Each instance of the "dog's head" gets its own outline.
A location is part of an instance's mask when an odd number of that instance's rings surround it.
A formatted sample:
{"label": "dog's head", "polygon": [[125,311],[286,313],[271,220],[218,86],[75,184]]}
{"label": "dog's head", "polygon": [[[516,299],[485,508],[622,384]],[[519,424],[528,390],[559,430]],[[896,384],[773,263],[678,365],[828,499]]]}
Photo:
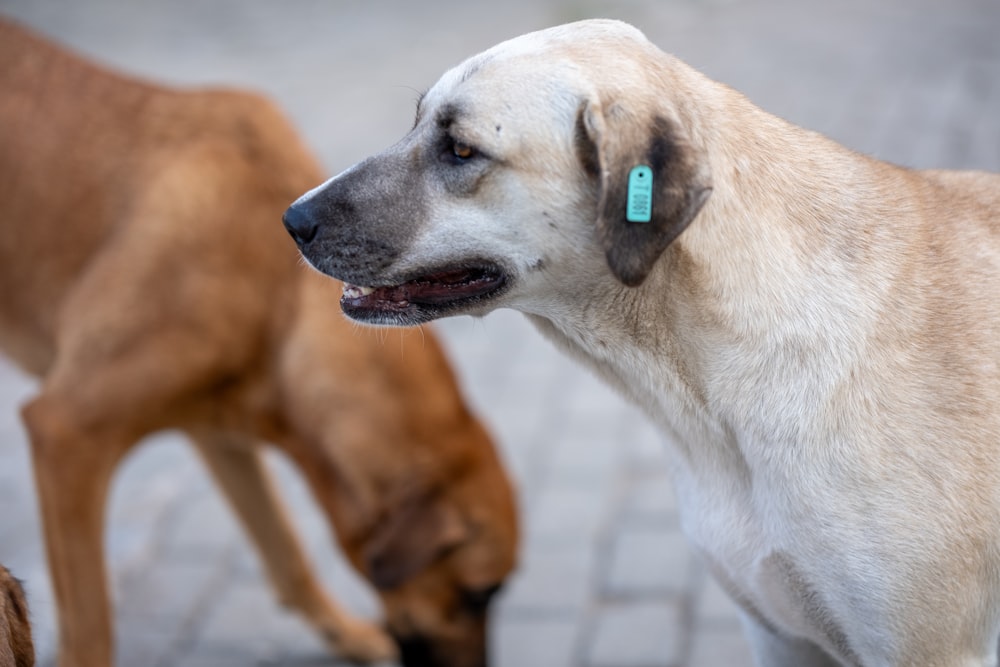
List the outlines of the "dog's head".
{"label": "dog's head", "polygon": [[34,663],[34,651],[27,605],[21,584],[0,564],[0,665],[15,667],[31,667]]}
{"label": "dog's head", "polygon": [[419,483],[391,493],[381,519],[358,540],[347,546],[348,554],[377,591],[384,607],[387,627],[399,646],[402,664],[406,667],[485,667],[487,663],[487,634],[488,612],[495,595],[514,566],[517,554],[517,524],[512,490],[486,436],[476,427],[481,436],[473,456],[463,458],[436,484]]}
{"label": "dog's head", "polygon": [[[342,309],[353,319],[372,324],[411,325],[454,313],[482,314],[502,305],[540,314],[557,306],[562,291],[641,285],[664,251],[695,217],[711,190],[707,162],[689,134],[683,107],[674,101],[677,86],[664,63],[670,60],[632,27],[613,21],[585,21],[522,36],[494,47],[446,73],[419,102],[415,126],[399,143],[303,195],[285,214],[285,224],[309,262],[320,271],[346,281]],[[630,171],[642,164],[652,176],[650,221],[628,221]]]}
{"label": "dog's head", "polygon": [[283,359],[282,382],[287,428],[274,435],[299,462],[335,529],[338,541],[357,572],[372,584],[381,602],[387,629],[398,642],[404,667],[483,667],[487,660],[487,620],[494,594],[517,564],[519,529],[514,489],[490,433],[468,406],[448,360],[433,331],[362,332],[328,306],[338,290],[325,278],[307,271],[298,321]]}
{"label": "dog's head", "polygon": [[513,566],[516,542],[514,534],[501,532],[515,525],[509,514],[504,521],[497,520],[497,510],[513,507],[506,492],[481,474],[473,474],[444,491],[432,491],[395,514],[368,541],[363,553],[367,573],[377,589],[386,611],[388,627],[400,647],[402,663],[408,667],[484,667],[487,663],[487,614],[495,595]]}

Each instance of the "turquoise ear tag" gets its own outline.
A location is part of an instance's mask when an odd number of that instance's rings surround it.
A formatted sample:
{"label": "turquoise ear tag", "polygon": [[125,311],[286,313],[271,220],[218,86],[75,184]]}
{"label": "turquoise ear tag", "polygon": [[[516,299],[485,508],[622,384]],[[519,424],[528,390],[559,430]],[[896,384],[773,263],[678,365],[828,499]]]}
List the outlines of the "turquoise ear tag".
{"label": "turquoise ear tag", "polygon": [[627,208],[626,217],[629,222],[647,223],[651,220],[653,172],[649,166],[639,165],[631,169],[628,180],[627,197]]}

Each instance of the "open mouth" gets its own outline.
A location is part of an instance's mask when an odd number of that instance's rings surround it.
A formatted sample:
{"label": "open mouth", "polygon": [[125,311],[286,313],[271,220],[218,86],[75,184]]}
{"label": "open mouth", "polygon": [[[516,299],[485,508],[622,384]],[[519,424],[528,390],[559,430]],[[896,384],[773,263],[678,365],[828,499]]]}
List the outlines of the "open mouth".
{"label": "open mouth", "polygon": [[372,287],[364,287],[344,283],[341,304],[343,312],[352,319],[373,324],[408,325],[423,323],[443,316],[454,310],[497,295],[503,290],[507,281],[506,274],[494,265],[481,265],[473,267],[450,268],[432,272],[395,285]]}

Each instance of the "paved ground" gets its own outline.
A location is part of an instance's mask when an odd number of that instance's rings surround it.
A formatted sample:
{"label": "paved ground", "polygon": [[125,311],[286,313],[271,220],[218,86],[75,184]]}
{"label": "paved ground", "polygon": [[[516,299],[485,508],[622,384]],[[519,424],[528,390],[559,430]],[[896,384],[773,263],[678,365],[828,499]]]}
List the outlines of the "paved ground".
{"label": "paved ground", "polygon": [[[995,0],[786,0],[631,0],[627,2],[516,0],[487,4],[456,0],[413,2],[218,0],[187,4],[158,0],[0,0],[0,13],[18,17],[109,63],[166,81],[252,85],[279,97],[333,173],[394,140],[409,127],[417,92],[430,85],[445,68],[505,37],[558,22],[591,16],[616,16],[640,25],[654,41],[781,116],[829,135],[854,148],[906,165],[1000,169],[1000,4]],[[750,664],[732,607],[706,578],[679,534],[659,439],[636,412],[554,351],[515,313],[501,312],[480,321],[461,318],[439,324],[472,401],[494,429],[519,488],[527,528],[522,569],[500,603],[493,649],[500,667],[737,667]],[[334,665],[314,638],[271,600],[254,557],[193,457],[177,437],[165,433],[134,454],[116,481],[110,511],[110,543],[120,631],[118,664],[125,667],[220,667],[254,665]],[[0,558],[27,581],[43,666],[51,660],[55,635],[51,597],[40,542],[23,432],[15,417],[16,407],[32,390],[32,383],[0,360]],[[276,457],[273,462],[326,577],[341,598],[360,613],[376,614],[373,598],[341,562],[295,471]]]}

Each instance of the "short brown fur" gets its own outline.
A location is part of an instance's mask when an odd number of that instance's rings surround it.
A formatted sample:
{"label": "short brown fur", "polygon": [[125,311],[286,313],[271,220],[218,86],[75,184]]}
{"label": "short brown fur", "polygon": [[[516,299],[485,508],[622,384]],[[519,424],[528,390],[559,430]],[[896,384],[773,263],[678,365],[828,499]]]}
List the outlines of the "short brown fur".
{"label": "short brown fur", "polygon": [[[42,381],[41,391],[22,409],[30,440],[60,623],[59,667],[111,667],[113,638],[103,547],[103,512],[109,480],[118,462],[146,433],[176,428],[188,433],[258,548],[281,600],[326,636],[333,650],[360,662],[391,657],[398,651],[382,629],[346,614],[321,588],[276,496],[260,456],[263,443],[276,445],[299,466],[352,564],[369,579],[391,569],[391,581],[379,581],[390,632],[407,645],[425,643],[436,666],[479,667],[485,663],[485,606],[467,610],[463,595],[494,588],[513,568],[518,537],[512,489],[486,431],[465,405],[444,355],[431,331],[378,335],[358,330],[332,310],[336,290],[326,279],[302,267],[280,224],[281,212],[298,193],[322,180],[320,170],[282,115],[266,99],[238,91],[176,91],[121,77],[65,52],[17,26],[0,20],[0,349]],[[450,521],[416,521],[390,531],[400,516],[415,517],[446,512]]]}

